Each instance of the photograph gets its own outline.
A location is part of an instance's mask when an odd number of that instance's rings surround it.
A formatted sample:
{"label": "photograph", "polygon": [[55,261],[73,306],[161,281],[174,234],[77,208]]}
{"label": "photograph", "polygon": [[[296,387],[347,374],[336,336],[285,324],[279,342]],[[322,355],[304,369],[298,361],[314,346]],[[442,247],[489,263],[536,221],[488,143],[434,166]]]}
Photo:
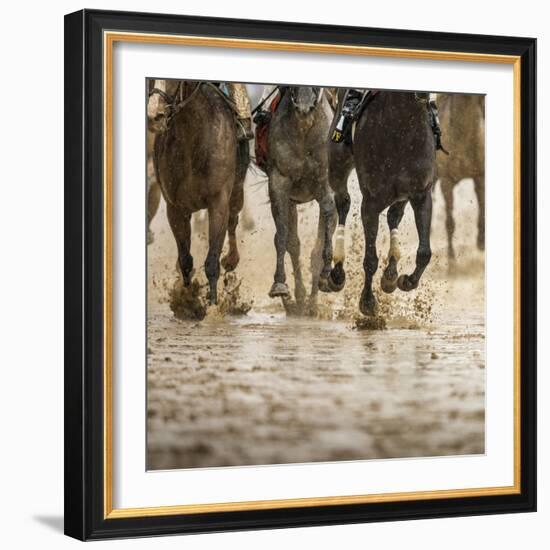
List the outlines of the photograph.
{"label": "photograph", "polygon": [[82,10],[65,16],[65,259],[65,349],[64,394],[65,534],[83,540],[313,526],[525,512],[536,510],[536,39],[516,35],[462,34],[450,29],[427,31],[395,27],[376,27],[155,13]]}
{"label": "photograph", "polygon": [[477,455],[485,454],[486,376],[485,221],[485,95],[431,91],[312,86],[295,83],[248,83],[150,78],[144,84],[144,111],[147,151],[143,182],[146,204],[143,238],[147,261],[147,377],[147,470],[156,470]]}

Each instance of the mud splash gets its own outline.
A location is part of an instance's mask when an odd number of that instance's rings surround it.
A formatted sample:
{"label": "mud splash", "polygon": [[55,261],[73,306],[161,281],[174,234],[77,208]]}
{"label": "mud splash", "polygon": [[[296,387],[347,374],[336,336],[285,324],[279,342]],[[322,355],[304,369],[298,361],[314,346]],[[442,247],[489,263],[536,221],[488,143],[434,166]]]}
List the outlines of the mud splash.
{"label": "mud splash", "polygon": [[202,320],[207,317],[211,320],[227,315],[238,316],[246,315],[251,309],[253,305],[253,300],[245,298],[241,289],[242,281],[234,272],[227,272],[220,279],[218,293],[218,303],[215,307],[208,304],[208,286],[206,282],[201,283],[198,279],[194,279],[189,287],[184,286],[181,277],[178,277],[169,293],[169,305],[176,318],[182,320]]}

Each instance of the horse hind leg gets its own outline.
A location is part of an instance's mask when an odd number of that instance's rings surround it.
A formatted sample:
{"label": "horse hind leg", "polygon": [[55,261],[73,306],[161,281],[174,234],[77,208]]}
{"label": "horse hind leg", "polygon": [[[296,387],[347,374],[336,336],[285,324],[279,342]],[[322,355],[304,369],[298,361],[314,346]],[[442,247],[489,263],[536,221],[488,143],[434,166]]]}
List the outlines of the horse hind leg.
{"label": "horse hind leg", "polygon": [[152,244],[154,241],[154,234],[150,227],[152,221],[157,212],[160,203],[161,193],[160,187],[157,181],[153,170],[148,166],[147,191],[147,244]]}
{"label": "horse hind leg", "polygon": [[239,214],[243,206],[244,200],[244,196],[242,184],[237,182],[234,187],[231,195],[230,204],[230,208],[228,226],[228,241],[229,249],[227,254],[221,260],[222,266],[227,272],[235,270],[240,260],[236,237],[236,230],[239,220]]}
{"label": "horse hind leg", "polygon": [[283,296],[283,304],[287,313],[302,314],[304,307],[306,292],[303,280],[300,258],[301,252],[301,246],[298,233],[297,208],[296,204],[290,202],[288,209],[288,231],[287,250],[291,258],[294,273],[295,287],[294,293],[296,302],[295,307],[296,311],[294,311],[288,299]]}
{"label": "horse hind leg", "polygon": [[184,286],[188,287],[191,283],[193,272],[193,258],[190,252],[191,228],[190,219],[191,221],[191,213],[186,212],[182,212],[171,204],[167,204],[167,217],[177,245],[178,253],[178,264],[182,277]]}
{"label": "horse hind leg", "polygon": [[333,256],[332,238],[336,227],[336,213],[334,197],[331,191],[329,191],[327,185],[327,193],[319,201],[319,227],[317,239],[321,252],[320,264],[316,269],[314,276],[317,288],[324,292],[332,292],[332,288],[330,284],[330,278]]}
{"label": "horse hind leg", "polygon": [[474,189],[477,197],[478,205],[478,223],[477,246],[479,250],[483,251],[485,247],[485,175],[474,178]]}
{"label": "horse hind leg", "polygon": [[220,257],[224,242],[228,224],[229,210],[228,199],[225,193],[221,192],[209,205],[208,210],[209,234],[209,248],[205,263],[205,272],[209,285],[209,303],[212,305],[217,304],[217,284],[220,272]]}
{"label": "horse hind leg", "polygon": [[332,291],[337,292],[341,291],[344,287],[346,278],[344,267],[345,253],[345,226],[351,203],[351,199],[347,189],[347,174],[345,180],[339,187],[334,196],[336,209],[338,217],[338,225],[336,229],[335,244],[332,258],[334,265],[328,278],[328,283]]}
{"label": "horse hind leg", "polygon": [[363,264],[365,275],[364,285],[359,304],[360,310],[364,315],[371,317],[375,316],[377,306],[375,297],[372,290],[372,281],[378,267],[378,259],[376,249],[376,243],[379,221],[379,213],[363,196],[361,211],[365,242],[365,255]]}
{"label": "horse hind leg", "polygon": [[280,297],[287,300],[290,296],[290,292],[286,283],[286,278],[284,262],[287,249],[288,237],[289,192],[290,186],[290,181],[276,171],[270,176],[269,187],[270,201],[272,213],[276,228],[274,240],[277,258],[273,284],[268,295],[272,298]]}
{"label": "horse hind leg", "polygon": [[455,253],[453,243],[453,238],[455,230],[455,223],[453,215],[454,195],[454,182],[447,178],[441,178],[440,185],[445,205],[445,212],[446,228],[448,244],[448,254],[449,266],[451,270],[455,260]]}
{"label": "horse hind leg", "polygon": [[334,231],[336,220],[334,205],[330,200],[326,202],[320,201],[319,206],[319,215],[317,235],[310,257],[310,270],[312,275],[311,286],[311,292],[308,305],[308,315],[316,315],[317,311],[317,305],[318,291],[328,292],[332,292],[328,281],[332,263],[332,236]]}
{"label": "horse hind leg", "polygon": [[398,228],[403,216],[407,201],[404,201],[393,204],[388,210],[387,217],[387,221],[390,232],[390,246],[387,261],[387,265],[381,279],[381,287],[384,292],[391,293],[397,288],[397,282],[398,276],[397,265],[400,258],[400,250],[398,232]]}
{"label": "horse hind leg", "polygon": [[416,257],[416,266],[414,272],[410,275],[402,275],[398,278],[397,284],[401,291],[410,291],[417,288],[421,277],[431,258],[430,235],[432,212],[432,200],[431,185],[427,189],[422,195],[416,197],[410,201],[413,208],[417,230],[419,238],[419,244]]}

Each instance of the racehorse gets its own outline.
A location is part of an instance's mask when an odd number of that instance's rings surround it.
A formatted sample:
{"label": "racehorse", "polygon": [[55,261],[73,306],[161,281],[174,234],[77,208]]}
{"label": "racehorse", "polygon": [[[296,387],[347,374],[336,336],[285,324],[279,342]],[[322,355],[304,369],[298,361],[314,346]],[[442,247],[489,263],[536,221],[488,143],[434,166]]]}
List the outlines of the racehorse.
{"label": "racehorse", "polygon": [[158,210],[160,203],[161,191],[157,181],[155,173],[153,156],[154,138],[155,134],[147,130],[147,244],[152,244],[154,241],[154,234],[150,227],[152,221]]}
{"label": "racehorse", "polygon": [[322,88],[301,86],[286,88],[271,120],[268,141],[267,170],[271,209],[276,228],[275,243],[277,258],[273,284],[269,293],[272,298],[281,297],[288,311],[290,292],[286,282],[284,259],[287,250],[291,258],[294,273],[296,306],[300,314],[304,309],[306,295],[300,264],[300,242],[298,234],[297,205],[316,200],[319,206],[319,216],[317,240],[311,255],[312,284],[309,305],[314,313],[319,288],[328,291],[328,277],[331,268],[332,248],[332,236],[335,225],[335,210],[334,199],[328,181],[327,139],[332,113]]}
{"label": "racehorse", "polygon": [[239,261],[236,237],[238,216],[243,204],[243,183],[249,161],[248,141],[238,141],[234,112],[223,94],[215,85],[205,82],[175,80],[157,81],[149,94],[147,112],[149,129],[156,134],[154,146],[154,161],[156,177],[167,205],[167,217],[177,244],[179,266],[185,287],[190,285],[193,272],[193,259],[190,252],[191,238],[190,216],[195,212],[204,209],[208,209],[209,239],[209,248],[205,263],[205,271],[209,286],[209,304],[217,304],[217,283],[220,272],[220,257],[226,234],[228,232],[229,250],[227,256],[221,261],[227,271],[235,269]]}
{"label": "racehorse", "polygon": [[[154,241],[154,235],[150,227],[152,221],[158,210],[160,204],[161,192],[155,174],[153,156],[154,140],[155,134],[147,129],[147,165],[146,169],[147,185],[147,244],[152,244]],[[147,81],[149,94],[153,90],[155,82],[152,78]]]}
{"label": "racehorse", "polygon": [[[382,289],[389,294],[398,287],[403,291],[410,291],[416,288],[425,269],[431,259],[430,233],[432,202],[431,190],[433,181],[436,145],[429,119],[427,99],[424,94],[397,92],[376,91],[371,93],[368,104],[359,114],[356,123],[353,142],[336,143],[330,142],[328,147],[330,184],[335,193],[335,200],[338,218],[333,268],[330,273],[329,284],[332,290],[339,291],[345,286],[344,261],[345,257],[344,236],[345,221],[350,207],[350,197],[346,187],[350,171],[355,166],[362,195],[361,215],[364,232],[365,246],[364,263],[365,281],[359,304],[360,310],[364,315],[371,317],[376,314],[377,306],[372,289],[372,279],[378,267],[376,244],[380,213],[388,207],[387,220],[390,231],[390,245],[387,262],[381,282]],[[414,273],[398,275],[397,265],[400,258],[398,228],[408,201],[413,208],[419,240]],[[334,118],[331,128],[331,136],[339,116],[339,109]],[[343,94],[342,90],[339,95],[341,105]]]}
{"label": "racehorse", "polygon": [[447,238],[448,236],[448,257],[451,263],[455,260],[455,253],[453,245],[453,236],[455,228],[455,222],[453,216],[453,194],[454,188],[463,178],[472,178],[474,182],[474,188],[478,202],[478,219],[477,246],[480,250],[484,250],[485,242],[485,173],[484,96],[468,94],[438,94],[438,106],[443,138],[450,155],[437,154],[437,173],[445,203]]}

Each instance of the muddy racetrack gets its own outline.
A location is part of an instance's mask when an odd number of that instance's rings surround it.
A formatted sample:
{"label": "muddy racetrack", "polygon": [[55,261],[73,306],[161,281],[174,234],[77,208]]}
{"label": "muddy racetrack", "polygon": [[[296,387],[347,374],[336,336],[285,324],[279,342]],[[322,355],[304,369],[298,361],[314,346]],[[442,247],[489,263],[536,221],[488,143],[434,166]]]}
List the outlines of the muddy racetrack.
{"label": "muddy racetrack", "polygon": [[[248,211],[238,228],[241,262],[235,274],[227,277],[222,306],[210,310],[203,321],[176,319],[169,303],[177,277],[175,246],[162,205],[152,225],[156,240],[148,249],[148,279],[147,468],[162,469],[385,458],[478,454],[484,452],[485,382],[484,257],[475,247],[477,205],[471,181],[465,180],[455,188],[455,204],[457,265],[452,274],[448,272],[442,199],[438,186],[435,191],[432,245],[434,255],[417,290],[407,294],[398,291],[388,296],[377,291],[386,330],[358,330],[358,303],[362,280],[363,237],[357,210],[359,204],[356,178],[350,178],[353,205],[347,225],[347,286],[341,294],[320,294],[317,318],[287,318],[280,302],[267,298],[275,265],[273,239],[274,227],[267,199],[267,184],[250,170],[245,185]],[[307,205],[298,209],[304,275],[309,275],[309,258],[317,221],[317,206]],[[399,272],[412,272],[417,240],[412,211],[408,206],[400,230],[403,255]],[[206,248],[205,236],[198,227],[191,240],[199,292],[205,293],[203,267]],[[388,230],[383,214],[378,239],[379,269],[374,283],[377,290],[388,246]],[[292,268],[288,264],[287,277],[292,288]],[[252,218],[255,227],[244,229]]]}

